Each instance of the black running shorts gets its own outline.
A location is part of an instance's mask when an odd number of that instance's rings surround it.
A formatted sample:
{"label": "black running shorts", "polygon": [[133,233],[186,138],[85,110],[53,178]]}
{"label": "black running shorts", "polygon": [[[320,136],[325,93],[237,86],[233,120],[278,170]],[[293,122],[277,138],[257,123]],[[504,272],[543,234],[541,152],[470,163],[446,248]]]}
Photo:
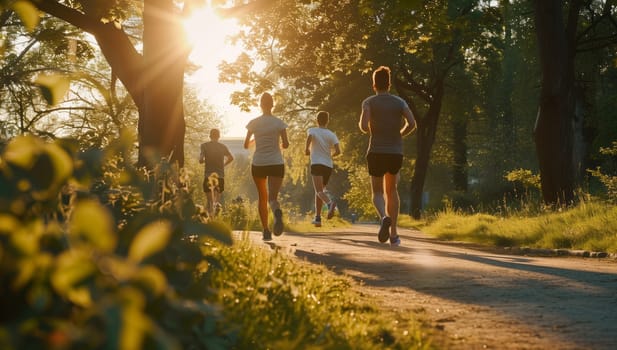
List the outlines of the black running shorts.
{"label": "black running shorts", "polygon": [[369,174],[376,177],[383,177],[386,172],[394,175],[398,173],[402,167],[403,155],[399,154],[371,153],[368,153],[366,157],[367,161]]}
{"label": "black running shorts", "polygon": [[276,165],[259,166],[251,165],[251,172],[253,177],[258,178],[266,178],[270,176],[283,178],[285,171],[283,163]]}
{"label": "black running shorts", "polygon": [[320,164],[312,164],[311,167],[311,175],[316,176],[321,176],[323,179],[323,186],[327,185],[328,182],[333,170],[333,168]]}

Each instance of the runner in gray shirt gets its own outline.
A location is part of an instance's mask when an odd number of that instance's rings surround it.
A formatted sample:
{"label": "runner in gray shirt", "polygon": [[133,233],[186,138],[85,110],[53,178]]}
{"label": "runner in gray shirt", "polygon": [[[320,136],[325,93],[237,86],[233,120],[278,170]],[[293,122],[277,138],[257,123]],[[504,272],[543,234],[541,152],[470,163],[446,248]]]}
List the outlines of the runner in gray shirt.
{"label": "runner in gray shirt", "polygon": [[380,228],[377,239],[382,243],[390,240],[391,245],[396,246],[400,245],[400,239],[397,232],[397,221],[399,210],[399,197],[397,185],[403,158],[403,143],[402,138],[416,129],[416,122],[412,113],[406,102],[402,99],[389,93],[390,85],[390,68],[381,66],[372,73],[373,87],[376,94],[365,99],[362,104],[362,112],[360,117],[359,126],[362,131],[370,135],[369,145],[366,156],[369,174],[371,178],[372,200],[380,218]]}
{"label": "runner in gray shirt", "polygon": [[217,129],[211,129],[210,136],[211,141],[201,144],[200,149],[200,155],[199,162],[204,164],[204,174],[203,189],[207,198],[207,208],[208,214],[212,217],[216,211],[221,209],[220,199],[221,195],[224,190],[224,167],[228,164],[232,162],[234,158],[227,146],[219,142],[221,132]]}

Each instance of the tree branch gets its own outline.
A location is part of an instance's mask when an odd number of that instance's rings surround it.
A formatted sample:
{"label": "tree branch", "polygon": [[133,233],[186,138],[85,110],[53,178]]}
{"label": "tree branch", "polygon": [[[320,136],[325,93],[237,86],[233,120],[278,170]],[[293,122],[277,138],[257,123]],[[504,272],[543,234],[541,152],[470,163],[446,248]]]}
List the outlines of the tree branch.
{"label": "tree branch", "polygon": [[125,86],[137,104],[141,101],[143,87],[140,78],[143,66],[143,59],[140,53],[135,49],[128,36],[116,23],[103,23],[100,18],[91,16],[52,0],[33,0],[34,5],[40,10],[69,23],[84,31],[94,35],[98,43],[103,54],[114,72]]}
{"label": "tree branch", "polygon": [[417,82],[407,70],[403,69],[397,70],[403,75],[403,79],[399,79],[395,74],[394,79],[395,86],[397,90],[404,89],[411,91],[427,102],[431,102],[431,95],[427,92],[427,88],[423,85]]}

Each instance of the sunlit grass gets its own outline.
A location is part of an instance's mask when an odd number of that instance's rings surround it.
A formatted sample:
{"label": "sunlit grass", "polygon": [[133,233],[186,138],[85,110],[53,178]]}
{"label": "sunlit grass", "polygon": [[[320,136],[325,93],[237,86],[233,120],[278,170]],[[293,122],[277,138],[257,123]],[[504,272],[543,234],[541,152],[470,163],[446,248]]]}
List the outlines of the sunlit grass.
{"label": "sunlit grass", "polygon": [[237,348],[279,349],[430,349],[430,339],[420,325],[407,315],[402,319],[380,309],[372,302],[354,290],[354,283],[351,279],[339,276],[323,267],[309,264],[291,258],[282,253],[270,251],[252,246],[246,238],[229,247],[211,246],[204,248],[219,261],[220,265],[211,269],[211,286],[216,291],[212,295],[212,301],[222,304],[227,326],[237,332]]}
{"label": "sunlit grass", "polygon": [[426,220],[416,220],[412,217],[409,215],[403,214],[399,214],[397,221],[397,225],[403,227],[418,229],[420,230],[427,225],[427,224]]}
{"label": "sunlit grass", "polygon": [[443,239],[473,242],[503,247],[520,246],[543,248],[583,249],[593,251],[617,252],[617,206],[596,202],[585,201],[573,208],[546,212],[534,216],[512,215],[505,217],[480,213],[471,215],[449,210],[438,213],[424,225],[420,224],[414,225],[424,232]]}
{"label": "sunlit grass", "polygon": [[315,225],[311,223],[313,217],[307,216],[299,220],[291,221],[286,224],[286,230],[290,232],[295,232],[299,233],[306,232],[327,232],[337,228],[348,227],[352,224],[346,220],[336,216],[330,219],[322,218],[322,227],[315,227]]}

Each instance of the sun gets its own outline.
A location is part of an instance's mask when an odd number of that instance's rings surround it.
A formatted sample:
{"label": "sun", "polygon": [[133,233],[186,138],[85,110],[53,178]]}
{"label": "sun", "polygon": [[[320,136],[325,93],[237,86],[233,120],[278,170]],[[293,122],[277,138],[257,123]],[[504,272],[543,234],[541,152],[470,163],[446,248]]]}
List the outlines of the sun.
{"label": "sun", "polygon": [[233,60],[237,57],[241,50],[238,46],[232,44],[229,39],[232,36],[239,33],[241,29],[234,18],[222,18],[218,16],[213,8],[209,6],[203,6],[193,11],[192,15],[184,20],[184,26],[188,41],[192,48],[190,59],[197,64],[207,69],[216,70],[216,66],[223,60]]}
{"label": "sun", "polygon": [[240,89],[237,85],[220,83],[218,79],[219,73],[218,67],[222,61],[234,61],[242,51],[241,47],[230,42],[230,37],[240,32],[241,28],[235,19],[221,18],[212,7],[206,5],[195,10],[192,15],[184,20],[184,26],[187,38],[192,48],[189,60],[201,68],[187,79],[198,89],[199,94],[218,109],[225,118],[224,122],[226,131],[223,136],[238,136],[246,132],[244,126],[247,118],[238,108],[230,105],[229,97],[232,91]]}

